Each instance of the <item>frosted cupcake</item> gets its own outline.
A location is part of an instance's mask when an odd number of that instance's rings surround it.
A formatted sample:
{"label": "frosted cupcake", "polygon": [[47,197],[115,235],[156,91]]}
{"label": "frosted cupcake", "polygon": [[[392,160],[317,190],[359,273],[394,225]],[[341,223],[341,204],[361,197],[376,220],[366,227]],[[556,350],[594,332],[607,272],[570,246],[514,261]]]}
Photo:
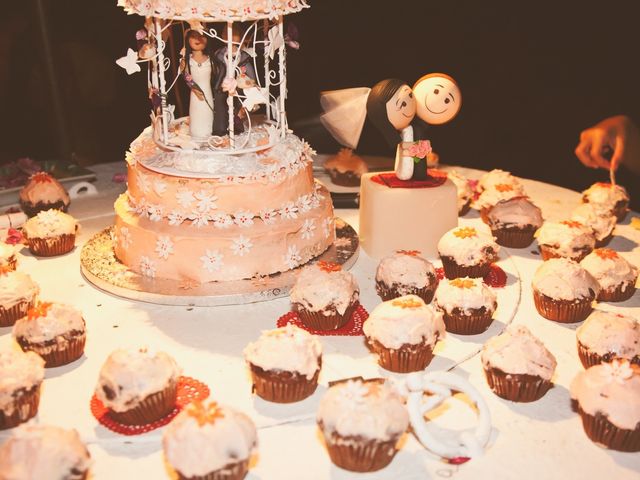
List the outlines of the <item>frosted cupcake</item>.
{"label": "frosted cupcake", "polygon": [[86,331],[85,322],[80,311],[71,306],[58,303],[41,302],[29,309],[27,316],[14,323],[13,334],[17,342],[24,351],[32,351],[40,355],[45,361],[45,367],[49,368],[65,365],[78,359],[83,355],[86,338]]}
{"label": "frosted cupcake", "polygon": [[584,269],[577,263],[571,260],[563,258],[547,260],[536,271],[532,282],[534,301],[538,312],[547,319],[564,323],[574,323],[586,319],[593,309],[592,302],[597,298],[600,288],[596,280]]}
{"label": "frosted cupcake", "polygon": [[47,210],[39,213],[24,224],[23,229],[30,250],[34,255],[47,257],[61,255],[73,250],[75,243],[76,232],[78,227],[76,220],[71,216],[58,210]]}
{"label": "frosted cupcake", "polygon": [[535,232],[542,226],[543,220],[540,209],[535,205],[526,197],[519,196],[509,199],[500,201],[488,210],[487,217],[487,222],[498,244],[506,247],[517,248],[527,248],[533,241]]}
{"label": "frosted cupcake", "polygon": [[406,373],[425,369],[433,358],[433,350],[437,342],[445,336],[445,326],[442,319],[442,313],[425,304],[420,297],[409,295],[382,303],[373,310],[363,326],[363,330],[368,344],[372,351],[377,355],[379,364],[385,369],[400,373]]}
{"label": "frosted cupcake", "polygon": [[118,349],[111,353],[101,369],[95,392],[96,397],[109,409],[110,416],[119,423],[130,425],[139,425],[151,423],[165,416],[173,411],[175,407],[180,370],[173,358],[163,352],[154,353],[144,349],[132,350]]}
{"label": "frosted cupcake", "polygon": [[453,182],[457,189],[457,195],[458,215],[462,216],[469,212],[474,193],[468,179],[453,169],[452,171],[447,172],[447,177]]}
{"label": "frosted cupcake", "polygon": [[493,315],[497,307],[497,297],[494,291],[480,279],[465,277],[441,282],[436,294],[435,302],[436,308],[443,312],[444,323],[448,332],[466,335],[478,334],[483,332],[489,327],[493,320]]}
{"label": "frosted cupcake", "polygon": [[0,241],[0,269],[5,270],[11,271],[16,270],[17,264],[17,257],[18,247],[14,245],[11,245]]}
{"label": "frosted cupcake", "polygon": [[295,283],[290,292],[290,298],[293,310],[297,312],[301,321],[305,326],[317,330],[335,330],[345,325],[350,319],[358,305],[359,295],[359,288],[355,277],[350,273],[341,269],[337,264],[322,261],[306,267],[299,273]]}
{"label": "frosted cupcake", "polygon": [[579,373],[571,383],[570,392],[574,407],[580,414],[585,432],[594,443],[610,449],[628,452],[640,452],[640,367],[631,364],[625,360],[614,360],[610,363],[602,363],[591,367]]}
{"label": "frosted cupcake", "polygon": [[572,210],[571,219],[577,221],[586,226],[590,227],[593,231],[596,241],[595,247],[601,247],[605,245],[611,240],[617,221],[615,216],[607,213],[599,212],[593,204],[588,203],[584,203]]}
{"label": "frosted cupcake", "polygon": [[488,224],[488,213],[490,209],[500,202],[511,199],[515,197],[521,197],[525,195],[523,187],[518,184],[503,184],[499,183],[485,189],[475,201],[474,205],[480,212],[481,217],[484,222]]}
{"label": "frosted cupcake", "polygon": [[482,348],[481,359],[488,384],[495,394],[505,399],[516,402],[531,402],[540,399],[552,386],[552,379],[557,363],[555,357],[547,350],[542,342],[531,334],[527,327],[520,325],[510,325],[503,334],[491,338]]}
{"label": "frosted cupcake", "polygon": [[70,198],[67,192],[64,188],[57,180],[47,173],[43,172],[39,172],[34,174],[30,177],[28,182],[22,189],[19,196],[21,208],[27,216],[32,217],[41,211],[52,209],[60,210],[66,212],[70,203]]}
{"label": "frosted cupcake", "polygon": [[445,276],[450,279],[462,277],[483,277],[489,272],[491,263],[498,259],[498,253],[500,248],[489,233],[472,227],[457,227],[445,233],[438,242],[438,251],[442,260]]}
{"label": "frosted cupcake", "polygon": [[562,257],[577,261],[581,260],[593,250],[595,246],[595,238],[592,229],[574,220],[564,220],[566,221],[554,222],[550,221],[544,222],[542,226],[536,233],[536,235],[541,253],[544,260],[555,258]]}
{"label": "frosted cupcake", "polygon": [[29,309],[35,304],[39,291],[38,285],[33,281],[29,275],[18,271],[10,271],[0,268],[0,327],[8,327],[13,325],[20,318],[24,317]]}
{"label": "frosted cupcake", "polygon": [[379,470],[390,464],[397,451],[398,441],[408,427],[409,417],[401,398],[384,383],[350,380],[331,387],[321,399],[317,415],[317,423],[324,437],[330,458],[335,465],[346,470],[358,472],[371,472]]}
{"label": "frosted cupcake", "polygon": [[632,363],[640,365],[640,323],[632,317],[601,311],[594,311],[588,318],[583,325],[576,330],[577,346],[580,359],[585,368],[604,362],[608,362],[614,359],[625,359]]}
{"label": "frosted cupcake", "polygon": [[248,472],[250,459],[257,449],[257,432],[253,421],[246,415],[230,407],[220,406],[215,402],[203,403],[198,401],[191,404],[172,421],[163,433],[163,448],[165,457],[177,474],[180,480],[198,479],[233,480],[242,480]]}
{"label": "frosted cupcake", "polygon": [[634,294],[636,290],[636,282],[638,278],[638,269],[632,265],[616,252],[607,248],[601,248],[595,250],[580,262],[581,266],[591,274],[598,282],[601,288],[598,297],[598,301],[613,302],[618,302],[630,299]]}
{"label": "frosted cupcake", "polygon": [[400,250],[395,253],[383,258],[378,265],[376,273],[376,291],[382,300],[385,301],[402,296],[412,294],[421,297],[425,303],[430,303],[437,287],[438,281],[435,269],[429,261],[419,256],[420,252],[415,250],[410,251]]}
{"label": "frosted cupcake", "polygon": [[324,164],[324,168],[329,174],[333,183],[337,185],[352,187],[356,187],[360,185],[360,180],[362,175],[368,172],[368,167],[365,161],[359,156],[354,154],[352,149],[347,148],[343,148],[334,156],[328,159]]}
{"label": "frosted cupcake", "polygon": [[249,344],[244,350],[244,356],[250,368],[255,393],[266,400],[279,403],[288,403],[300,401],[313,394],[316,389],[322,362],[322,346],[316,337],[301,329],[292,325],[264,332],[257,341]]}
{"label": "frosted cupcake", "polygon": [[613,185],[609,183],[598,182],[594,184],[586,190],[582,192],[582,199],[584,203],[590,203],[600,212],[606,214],[615,216],[618,221],[622,221],[627,213],[630,198],[625,188],[620,185]]}
{"label": "frosted cupcake", "polygon": [[485,174],[479,179],[478,186],[479,190],[483,191],[493,187],[499,184],[505,184],[512,185],[517,188],[522,188],[522,185],[519,179],[510,172],[499,169],[494,169]]}
{"label": "frosted cupcake", "polygon": [[44,377],[44,361],[36,354],[32,352],[23,352],[6,344],[0,348],[0,430],[12,428],[32,418],[37,414],[40,396],[40,387]]}
{"label": "frosted cupcake", "polygon": [[76,430],[67,430],[59,427],[39,425],[30,425],[20,427],[13,432],[11,437],[0,447],[0,478],[11,480],[15,479],[33,480],[37,479],[60,480],[83,480],[88,478],[91,464],[91,457],[86,447],[81,440]]}

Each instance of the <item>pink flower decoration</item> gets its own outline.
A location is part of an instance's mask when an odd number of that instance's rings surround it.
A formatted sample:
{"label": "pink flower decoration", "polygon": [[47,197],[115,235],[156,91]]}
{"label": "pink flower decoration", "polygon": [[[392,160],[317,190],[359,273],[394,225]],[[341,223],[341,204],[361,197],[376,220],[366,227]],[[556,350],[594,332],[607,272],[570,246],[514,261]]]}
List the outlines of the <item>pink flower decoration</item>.
{"label": "pink flower decoration", "polygon": [[124,183],[127,179],[127,174],[125,173],[115,173],[112,178],[112,182],[117,183]]}
{"label": "pink flower decoration", "polygon": [[13,228],[9,228],[8,231],[8,235],[5,241],[5,243],[12,245],[15,245],[23,242],[24,237],[21,231],[17,230]]}
{"label": "pink flower decoration", "polygon": [[421,140],[414,143],[409,148],[409,153],[412,157],[421,159],[426,157],[432,150],[432,148],[429,140]]}

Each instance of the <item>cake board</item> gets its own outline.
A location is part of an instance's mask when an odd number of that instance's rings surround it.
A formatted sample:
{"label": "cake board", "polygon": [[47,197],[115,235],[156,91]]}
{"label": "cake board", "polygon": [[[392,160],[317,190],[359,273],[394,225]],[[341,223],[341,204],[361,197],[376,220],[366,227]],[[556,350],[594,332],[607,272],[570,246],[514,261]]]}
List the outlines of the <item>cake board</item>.
{"label": "cake board", "polygon": [[[130,270],[114,256],[112,226],[93,236],[82,248],[81,257],[81,271],[84,277],[97,288],[113,295],[133,300],[165,305],[206,306],[237,305],[271,300],[286,296],[295,282],[296,274],[304,265],[288,271],[266,276],[233,281],[198,284],[187,279],[181,281],[177,280],[145,277]],[[343,268],[350,269],[357,261],[359,249],[359,239],[355,230],[340,218],[336,218],[336,239],[330,248],[314,259],[340,264]]]}

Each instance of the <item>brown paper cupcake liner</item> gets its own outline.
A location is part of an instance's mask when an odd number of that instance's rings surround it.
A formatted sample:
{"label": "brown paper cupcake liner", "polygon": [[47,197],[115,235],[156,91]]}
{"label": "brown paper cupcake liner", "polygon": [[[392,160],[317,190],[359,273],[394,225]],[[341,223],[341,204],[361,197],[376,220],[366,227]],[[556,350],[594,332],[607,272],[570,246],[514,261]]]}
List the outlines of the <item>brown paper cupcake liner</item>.
{"label": "brown paper cupcake liner", "polygon": [[0,409],[0,430],[13,428],[25,422],[34,417],[38,411],[40,396],[40,383],[28,390],[23,389],[14,395],[14,408],[11,414],[7,414]]}
{"label": "brown paper cupcake liner", "polygon": [[398,373],[406,373],[424,370],[429,365],[433,358],[433,348],[429,345],[424,343],[416,345],[406,344],[402,345],[399,349],[391,349],[386,347],[376,340],[367,337],[368,344],[373,352],[377,355],[379,365],[387,370]]}
{"label": "brown paper cupcake liner", "polygon": [[443,319],[446,327],[446,331],[454,334],[469,335],[480,334],[487,330],[492,323],[494,310],[490,310],[484,307],[480,309],[476,309],[467,314],[459,308],[455,308],[451,314],[443,310]]}
{"label": "brown paper cupcake liner", "polygon": [[298,303],[293,303],[293,310],[297,312],[300,320],[305,326],[315,330],[336,330],[344,326],[351,318],[358,305],[358,301],[353,299],[342,315],[337,311],[330,315],[325,315],[320,312],[311,312]]}
{"label": "brown paper cupcake liner", "polygon": [[406,293],[401,293],[398,291],[399,285],[395,284],[391,286],[386,285],[384,282],[376,281],[376,291],[379,297],[384,301],[388,301],[406,295],[415,295],[419,297],[427,304],[432,302],[438,283],[437,279],[434,275],[433,279],[429,278],[429,285],[422,288],[404,286],[403,289]]}
{"label": "brown paper cupcake liner", "polygon": [[510,248],[525,248],[531,245],[534,239],[534,234],[536,230],[534,227],[527,227],[523,228],[504,228],[492,229],[492,233],[499,245]]}
{"label": "brown paper cupcake liner", "polygon": [[614,289],[605,290],[605,289],[600,290],[598,297],[598,301],[609,302],[620,302],[625,301],[631,298],[634,294],[636,290],[635,282],[631,283],[629,282],[618,286]]}
{"label": "brown paper cupcake liner", "polygon": [[250,363],[249,366],[251,371],[254,391],[257,395],[265,400],[277,403],[291,403],[300,401],[312,395],[317,388],[319,375],[321,368],[321,361],[320,359],[318,369],[312,378],[308,379],[303,375],[296,372],[285,372],[267,371],[257,366]]}
{"label": "brown paper cupcake liner", "polygon": [[492,259],[479,265],[467,266],[458,265],[451,257],[443,256],[441,258],[445,275],[447,279],[452,279],[464,277],[481,278],[489,273]]}
{"label": "brown paper cupcake liner", "polygon": [[600,248],[604,247],[609,244],[613,237],[613,234],[609,234],[609,235],[601,240],[597,240],[596,238],[595,248]]}
{"label": "brown paper cupcake liner", "polygon": [[593,310],[592,301],[596,298],[594,293],[588,298],[574,301],[560,300],[555,300],[534,290],[533,295],[536,308],[540,315],[547,319],[562,323],[575,323],[585,320]]}
{"label": "brown paper cupcake liner", "polygon": [[13,306],[7,309],[1,306],[0,307],[0,327],[9,327],[14,325],[17,320],[27,315],[29,309],[34,306],[35,302],[35,298],[30,301],[24,301],[20,302]]}
{"label": "brown paper cupcake liner", "polygon": [[142,400],[139,405],[130,410],[122,412],[109,411],[109,415],[117,422],[127,425],[145,425],[156,421],[172,412],[175,408],[177,395],[177,380],[175,380],[163,390],[149,395]]}
{"label": "brown paper cupcake liner", "polygon": [[582,419],[583,427],[586,434],[590,440],[609,449],[626,452],[636,452],[640,451],[640,425],[633,430],[618,428],[612,423],[602,414],[598,412],[595,416],[587,413],[578,405],[578,411]]}
{"label": "brown paper cupcake liner", "polygon": [[27,238],[27,242],[30,250],[35,256],[49,257],[61,255],[70,252],[75,247],[75,234],[64,234],[59,236],[50,238]]}
{"label": "brown paper cupcake liner", "polygon": [[626,215],[629,210],[627,201],[621,200],[623,201],[618,202],[614,208],[612,212],[613,215],[616,216],[617,222],[622,222],[624,219]]}
{"label": "brown paper cupcake liner", "polygon": [[21,208],[28,217],[32,217],[36,216],[39,212],[48,210],[53,209],[62,211],[66,213],[69,205],[64,203],[62,200],[52,203],[38,202],[34,204],[26,202],[21,200],[20,203]]}
{"label": "brown paper cupcake liner", "polygon": [[246,477],[249,469],[249,459],[243,461],[229,464],[219,469],[205,475],[188,477],[176,470],[179,480],[240,480]]}
{"label": "brown paper cupcake liner", "polygon": [[[579,341],[577,341],[577,345],[578,355],[585,369],[601,363],[607,363],[617,358],[624,358],[615,354],[615,352],[609,352],[603,355],[592,352]],[[640,366],[640,355],[637,355],[630,359],[626,359],[631,363]]]}
{"label": "brown paper cupcake liner", "polygon": [[63,345],[59,345],[52,349],[51,346],[55,341],[49,342],[52,344],[38,343],[31,343],[23,337],[17,337],[16,340],[24,351],[33,351],[42,357],[45,361],[45,368],[49,368],[61,366],[68,364],[78,359],[83,355],[86,339],[86,334],[83,332],[72,335]]}
{"label": "brown paper cupcake liner", "polygon": [[470,211],[471,207],[471,199],[470,199],[459,209],[458,216],[463,216],[465,215]]}
{"label": "brown paper cupcake liner", "polygon": [[[357,472],[373,472],[382,469],[390,464],[397,452],[397,438],[389,441],[369,440],[359,437],[351,436],[343,437],[334,432],[329,437],[325,436],[326,445],[330,458],[335,465],[346,470]],[[322,431],[321,422],[320,427]]]}
{"label": "brown paper cupcake liner", "polygon": [[569,256],[564,256],[557,253],[553,248],[543,245],[539,245],[539,249],[542,257],[544,261],[549,260],[553,258],[568,258],[577,262],[579,262],[585,258],[588,254],[592,252],[592,249],[588,248],[576,251],[573,255]]}
{"label": "brown paper cupcake liner", "polygon": [[524,374],[508,374],[497,368],[485,368],[484,370],[487,381],[490,387],[495,394],[504,399],[521,403],[532,402],[542,398],[549,389],[553,386],[552,382],[546,380],[534,375]]}

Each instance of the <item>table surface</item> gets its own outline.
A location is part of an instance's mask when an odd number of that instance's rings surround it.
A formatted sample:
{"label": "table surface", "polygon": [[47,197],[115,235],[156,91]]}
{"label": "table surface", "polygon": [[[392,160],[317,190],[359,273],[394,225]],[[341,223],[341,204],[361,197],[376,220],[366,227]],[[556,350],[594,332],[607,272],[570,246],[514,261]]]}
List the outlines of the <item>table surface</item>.
{"label": "table surface", "polygon": [[[100,367],[110,352],[117,347],[143,345],[171,353],[186,374],[209,384],[212,399],[235,407],[249,414],[258,426],[259,450],[247,479],[336,479],[515,478],[639,478],[640,454],[609,451],[592,444],[584,433],[579,416],[571,410],[568,388],[573,377],[582,369],[576,351],[574,331],[578,325],[565,325],[545,320],[534,309],[530,281],[541,260],[533,246],[522,250],[502,248],[500,264],[508,274],[508,285],[498,292],[498,317],[488,332],[474,336],[448,335],[436,348],[436,357],[427,370],[451,369],[470,381],[486,399],[492,414],[493,430],[485,455],[460,466],[448,465],[424,449],[411,433],[405,434],[400,451],[390,466],[377,473],[357,475],[332,466],[315,423],[316,406],[330,381],[354,376],[403,378],[379,368],[360,337],[322,337],[323,364],[318,391],[310,398],[292,405],[271,404],[252,395],[250,378],[242,357],[242,348],[263,330],[274,328],[277,318],[289,310],[288,298],[247,305],[197,308],[164,306],[121,299],[96,289],[82,277],[79,266],[80,246],[97,232],[113,223],[113,201],[127,186],[110,181],[114,173],[126,171],[124,162],[91,167],[98,175],[98,195],[75,201],[69,210],[83,225],[75,250],[67,255],[49,259],[33,257],[23,249],[19,268],[32,276],[41,286],[41,298],[70,303],[82,310],[87,323],[88,337],[84,358],[70,365],[46,370],[37,422],[77,428],[93,456],[92,479],[171,478],[162,457],[161,430],[134,437],[121,436],[105,429],[91,416],[89,405]],[[510,322],[525,324],[559,360],[552,389],[539,401],[529,404],[514,403],[497,398],[486,385],[477,351],[488,337],[499,333]],[[542,209],[545,219],[560,219],[581,201],[578,192],[529,180],[523,180],[527,192]],[[617,227],[610,246],[635,264],[640,265],[640,232],[630,225],[633,211]],[[362,252],[352,271],[360,283],[362,303],[370,312],[379,302],[374,286],[376,262]],[[446,431],[474,427],[474,415],[454,399],[432,422]],[[640,291],[628,301],[616,304],[599,304],[596,308],[624,313],[640,318]],[[336,214],[358,229],[357,210],[336,210]],[[474,210],[459,220],[461,225],[481,224],[478,214]],[[11,342],[11,328],[0,328],[0,342]],[[481,171],[456,168],[471,178],[479,178]],[[0,443],[10,433],[0,431]]]}

